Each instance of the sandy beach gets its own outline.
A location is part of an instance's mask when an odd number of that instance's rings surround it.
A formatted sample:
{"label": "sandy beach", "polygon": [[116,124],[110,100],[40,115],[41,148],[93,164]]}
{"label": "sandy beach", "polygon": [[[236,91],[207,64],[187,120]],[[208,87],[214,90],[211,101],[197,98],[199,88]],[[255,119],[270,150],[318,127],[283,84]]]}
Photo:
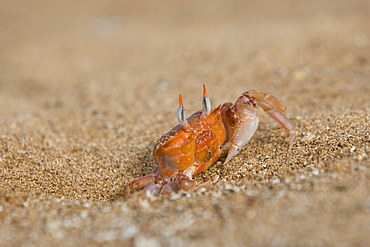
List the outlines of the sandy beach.
{"label": "sandy beach", "polygon": [[[370,100],[370,2],[365,0],[355,1],[242,1],[90,1],[86,2],[33,0],[29,1],[1,1],[0,9],[0,246],[365,246],[370,244]],[[202,83],[206,85],[213,106],[234,101],[244,92],[253,89],[271,93],[285,102],[288,116],[296,127],[297,134],[292,150],[288,152],[289,135],[261,109],[257,111],[261,122],[256,133],[245,149],[224,166],[222,159],[194,178],[199,184],[219,176],[218,182],[208,188],[161,197],[148,197],[139,191],[124,197],[124,187],[134,179],[152,173],[157,169],[152,153],[157,140],[177,123],[178,94],[183,94],[187,116],[202,108]]]}

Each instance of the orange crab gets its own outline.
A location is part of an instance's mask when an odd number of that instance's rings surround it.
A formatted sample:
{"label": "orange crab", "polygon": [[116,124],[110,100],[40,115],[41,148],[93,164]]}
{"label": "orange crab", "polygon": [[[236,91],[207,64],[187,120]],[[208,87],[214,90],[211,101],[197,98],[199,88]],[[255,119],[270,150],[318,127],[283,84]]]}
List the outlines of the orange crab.
{"label": "orange crab", "polygon": [[292,147],[295,134],[294,131],[295,127],[285,115],[286,107],[282,101],[275,97],[266,93],[252,90],[245,92],[238,98],[234,104],[228,102],[213,109],[206,91],[206,86],[203,84],[203,109],[186,118],[181,93],[179,96],[179,106],[177,112],[179,124],[173,128],[159,139],[154,148],[154,155],[158,168],[155,173],[136,179],[127,185],[126,189],[127,193],[137,189],[143,189],[143,191],[155,195],[169,194],[172,192],[176,192],[181,189],[188,190],[207,185],[211,183],[210,181],[197,186],[196,182],[192,178],[212,165],[221,157],[227,154],[224,164],[230,161],[249,141],[257,129],[259,120],[256,114],[258,105],[286,130],[290,134],[289,149]]}

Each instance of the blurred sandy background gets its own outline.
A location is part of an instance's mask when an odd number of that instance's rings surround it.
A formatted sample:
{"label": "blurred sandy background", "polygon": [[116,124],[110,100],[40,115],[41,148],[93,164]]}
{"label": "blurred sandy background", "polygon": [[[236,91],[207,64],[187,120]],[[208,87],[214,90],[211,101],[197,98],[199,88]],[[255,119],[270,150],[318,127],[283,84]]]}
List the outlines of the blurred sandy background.
{"label": "blurred sandy background", "polygon": [[[0,1],[0,246],[367,246],[370,242],[369,93],[370,89],[370,1],[215,1]],[[176,114],[178,93],[182,93],[188,115],[201,108],[202,83],[206,83],[213,106],[235,100],[244,91],[255,89],[268,92],[281,98],[288,105],[288,113],[298,132],[292,152],[287,152],[288,136],[268,115],[260,111],[261,126],[246,149],[225,166],[219,162],[195,178],[199,183],[220,175],[220,181],[209,189],[158,198],[148,198],[138,192],[127,198],[122,197],[123,187],[133,179],[156,171],[152,150],[157,139],[177,123]]]}

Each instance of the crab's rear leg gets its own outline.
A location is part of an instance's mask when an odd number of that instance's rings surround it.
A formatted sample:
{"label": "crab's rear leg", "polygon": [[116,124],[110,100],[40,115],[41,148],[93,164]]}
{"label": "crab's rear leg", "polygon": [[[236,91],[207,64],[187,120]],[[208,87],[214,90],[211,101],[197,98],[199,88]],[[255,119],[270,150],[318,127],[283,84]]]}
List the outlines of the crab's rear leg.
{"label": "crab's rear leg", "polygon": [[289,149],[287,150],[291,150],[295,136],[295,132],[294,131],[295,127],[291,122],[286,116],[284,113],[286,112],[286,107],[284,103],[277,98],[266,93],[261,92],[257,91],[249,91],[245,93],[244,92],[245,96],[250,97],[256,100],[258,106],[259,106],[277,122],[288,132],[290,136],[289,141]]}

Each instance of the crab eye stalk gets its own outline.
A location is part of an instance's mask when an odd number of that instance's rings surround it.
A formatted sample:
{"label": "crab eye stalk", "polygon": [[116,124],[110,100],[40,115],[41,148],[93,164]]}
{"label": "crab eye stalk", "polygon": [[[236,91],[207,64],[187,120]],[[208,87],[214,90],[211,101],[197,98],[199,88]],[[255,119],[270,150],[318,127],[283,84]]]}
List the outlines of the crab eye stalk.
{"label": "crab eye stalk", "polygon": [[186,119],[185,109],[184,108],[182,99],[182,95],[180,93],[179,98],[179,105],[177,111],[178,120],[180,124],[181,125],[183,126],[186,131],[189,127],[189,125]]}
{"label": "crab eye stalk", "polygon": [[203,84],[203,99],[202,103],[203,107],[203,113],[205,116],[209,116],[211,111],[211,103],[209,97],[207,96],[207,92],[205,84]]}

